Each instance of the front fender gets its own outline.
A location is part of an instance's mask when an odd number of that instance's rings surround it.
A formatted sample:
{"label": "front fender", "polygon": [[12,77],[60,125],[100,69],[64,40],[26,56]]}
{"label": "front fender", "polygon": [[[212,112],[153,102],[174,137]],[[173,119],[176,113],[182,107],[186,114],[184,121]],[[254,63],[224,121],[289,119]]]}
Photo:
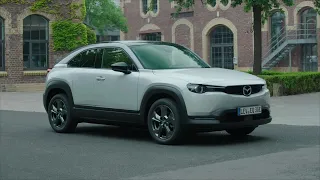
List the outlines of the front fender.
{"label": "front fender", "polygon": [[140,114],[142,119],[144,120],[144,116],[147,110],[147,107],[146,107],[149,100],[154,96],[158,94],[166,94],[174,98],[174,99],[177,103],[180,114],[181,120],[186,120],[187,118],[187,112],[186,107],[183,96],[182,95],[180,91],[176,88],[170,86],[162,85],[155,85],[150,87],[146,90],[146,91],[142,99],[140,106]]}

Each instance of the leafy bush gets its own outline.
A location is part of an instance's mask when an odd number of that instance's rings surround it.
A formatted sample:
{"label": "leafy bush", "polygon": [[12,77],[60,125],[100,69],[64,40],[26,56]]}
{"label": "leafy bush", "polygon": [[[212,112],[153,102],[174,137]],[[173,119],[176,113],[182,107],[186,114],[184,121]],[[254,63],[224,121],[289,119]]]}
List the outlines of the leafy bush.
{"label": "leafy bush", "polygon": [[287,73],[283,73],[271,75],[267,75],[263,74],[258,76],[266,80],[268,88],[269,88],[272,96],[273,92],[272,94],[273,85],[274,83],[278,83],[282,85],[283,95],[291,95],[307,93],[316,92],[320,92],[320,72],[291,72]]}
{"label": "leafy bush", "polygon": [[[293,73],[297,73],[295,72],[284,72],[276,71],[264,70],[266,71],[262,71],[261,74],[262,75],[277,75],[284,74]],[[253,73],[250,69],[249,71],[245,71],[248,73],[253,74]]]}
{"label": "leafy bush", "polygon": [[82,46],[86,45],[88,44],[87,31],[86,27],[87,26],[82,23],[75,23],[71,21],[66,20],[62,21],[57,21],[53,22],[52,27],[53,31],[53,35],[52,35],[54,40],[53,42],[54,50],[57,51],[62,50],[62,51],[66,50],[70,51]]}
{"label": "leafy bush", "polygon": [[88,44],[92,44],[96,43],[97,38],[96,40],[96,34],[95,33],[90,27],[86,26],[87,28],[87,34]]}

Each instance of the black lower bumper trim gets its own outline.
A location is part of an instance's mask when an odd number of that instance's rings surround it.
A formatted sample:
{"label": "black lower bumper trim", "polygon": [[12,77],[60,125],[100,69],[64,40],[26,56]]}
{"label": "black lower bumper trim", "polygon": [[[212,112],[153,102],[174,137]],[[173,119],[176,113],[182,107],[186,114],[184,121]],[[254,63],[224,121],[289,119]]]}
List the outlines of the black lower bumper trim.
{"label": "black lower bumper trim", "polygon": [[268,117],[270,118],[260,119],[250,120],[246,121],[236,122],[222,122],[218,120],[214,119],[208,119],[204,120],[198,119],[188,119],[188,120],[185,125],[191,128],[207,130],[217,131],[229,129],[234,129],[246,127],[255,127],[266,124],[270,123],[272,121],[272,117]]}

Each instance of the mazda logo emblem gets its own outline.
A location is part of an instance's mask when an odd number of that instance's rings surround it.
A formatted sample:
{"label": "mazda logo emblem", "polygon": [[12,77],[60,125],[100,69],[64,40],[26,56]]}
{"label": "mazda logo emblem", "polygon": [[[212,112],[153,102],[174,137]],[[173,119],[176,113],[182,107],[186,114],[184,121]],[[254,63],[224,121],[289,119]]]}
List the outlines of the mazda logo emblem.
{"label": "mazda logo emblem", "polygon": [[243,89],[243,95],[246,96],[250,96],[252,94],[252,90],[251,86],[244,86]]}

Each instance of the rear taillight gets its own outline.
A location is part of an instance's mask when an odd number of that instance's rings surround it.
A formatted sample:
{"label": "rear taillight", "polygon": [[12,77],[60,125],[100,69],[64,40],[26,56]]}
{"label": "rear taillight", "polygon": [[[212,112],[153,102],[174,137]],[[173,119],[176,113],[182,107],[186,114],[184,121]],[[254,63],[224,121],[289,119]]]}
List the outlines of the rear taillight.
{"label": "rear taillight", "polygon": [[47,70],[47,75],[51,70],[51,68],[50,68],[48,69]]}

